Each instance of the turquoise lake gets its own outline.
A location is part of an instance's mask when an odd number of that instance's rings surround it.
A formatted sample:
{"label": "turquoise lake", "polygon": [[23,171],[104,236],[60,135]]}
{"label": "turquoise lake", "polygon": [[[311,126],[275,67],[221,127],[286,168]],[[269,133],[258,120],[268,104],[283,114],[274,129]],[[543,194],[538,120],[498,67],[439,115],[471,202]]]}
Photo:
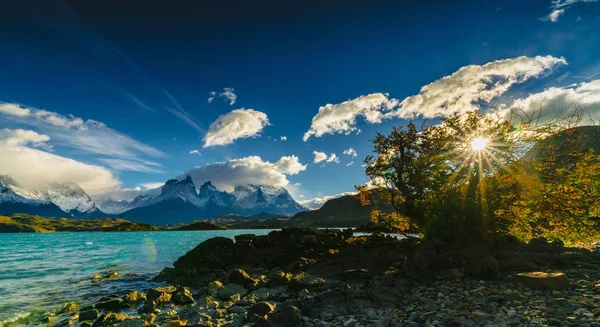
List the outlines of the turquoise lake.
{"label": "turquoise lake", "polygon": [[[240,234],[266,235],[272,230],[226,230],[221,231],[134,232],[115,232],[45,233],[0,234],[0,326],[16,321],[26,324],[29,319],[35,316],[41,316],[56,309],[65,302],[74,301],[84,304],[92,303],[101,295],[131,289],[142,290],[153,285],[148,281],[165,267],[171,267],[174,261],[203,241],[216,236],[233,237]],[[97,273],[102,274],[110,269],[116,271],[121,277],[111,280],[93,281],[91,277]]]}

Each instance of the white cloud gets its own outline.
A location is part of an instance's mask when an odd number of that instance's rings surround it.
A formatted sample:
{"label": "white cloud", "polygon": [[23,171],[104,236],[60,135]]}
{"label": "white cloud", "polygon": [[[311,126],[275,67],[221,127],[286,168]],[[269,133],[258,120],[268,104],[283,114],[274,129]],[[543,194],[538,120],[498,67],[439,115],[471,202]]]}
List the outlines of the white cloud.
{"label": "white cloud", "polygon": [[558,66],[567,64],[566,59],[549,56],[521,57],[511,59],[499,60],[482,65],[471,65],[463,67],[452,74],[422,87],[419,94],[405,98],[400,104],[397,110],[385,116],[405,118],[416,116],[433,117],[443,116],[479,110],[481,102],[488,103],[507,92],[513,85],[522,83],[532,78],[544,76]]}
{"label": "white cloud", "polygon": [[192,155],[197,154],[195,155],[200,155],[202,154],[198,151],[200,150],[195,149],[190,151],[189,152],[188,154]]}
{"label": "white cloud", "polygon": [[282,141],[286,141],[287,140],[287,136],[280,136],[280,140]]}
{"label": "white cloud", "polygon": [[326,153],[318,151],[313,151],[314,158],[313,163],[325,162],[329,163],[333,162],[338,163],[341,162],[335,153],[330,153],[329,156]]}
{"label": "white cloud", "polygon": [[327,154],[323,152],[317,151],[313,151],[314,159],[313,163],[318,163],[323,161],[327,159]]}
{"label": "white cloud", "polygon": [[44,146],[45,142],[49,141],[50,137],[46,135],[42,135],[30,130],[26,130],[20,129],[13,130],[5,128],[0,130],[0,144],[5,146],[14,147],[24,145],[31,145],[37,147]]}
{"label": "white cloud", "polygon": [[556,9],[558,10],[554,10],[548,15],[547,19],[551,21],[552,22],[557,22],[559,18],[563,13],[564,15],[565,10],[563,9]]}
{"label": "white cloud", "polygon": [[343,154],[348,155],[353,157],[357,157],[357,153],[355,149],[351,148],[345,150],[344,149]]}
{"label": "white cloud", "polygon": [[236,104],[237,96],[234,92],[234,88],[230,87],[227,87],[226,89],[225,87],[223,92],[219,94],[220,96],[225,98],[229,100],[229,104],[232,105]]}
{"label": "white cloud", "polygon": [[550,6],[551,12],[546,16],[539,19],[545,21],[557,22],[560,16],[564,14],[565,10],[569,8],[572,5],[576,3],[589,3],[596,2],[599,0],[552,0]]}
{"label": "white cloud", "polygon": [[393,108],[397,105],[397,100],[388,98],[388,95],[380,93],[375,93],[360,97],[337,104],[327,104],[319,108],[317,115],[313,117],[310,129],[304,134],[303,139],[306,143],[311,136],[320,137],[325,134],[332,134],[339,133],[350,134],[358,129],[355,127],[358,117],[363,117],[368,123],[380,123],[383,118],[382,110],[384,112]]}
{"label": "white cloud", "polygon": [[216,96],[216,92],[215,91],[211,91],[209,94],[208,100],[207,98],[208,103],[210,103],[214,100]]}
{"label": "white cloud", "polygon": [[0,113],[10,115],[16,116],[20,117],[29,116],[31,112],[30,110],[26,108],[22,108],[21,106],[15,104],[9,103],[0,103]]}
{"label": "white cloud", "polygon": [[223,89],[223,92],[218,93],[214,91],[211,91],[207,100],[209,104],[210,103],[218,96],[224,98],[229,101],[229,105],[233,105],[236,103],[237,97],[237,96],[234,91],[235,91],[233,87],[227,87]]}
{"label": "white cloud", "polygon": [[406,98],[401,102],[381,93],[375,93],[337,104],[328,104],[320,108],[318,114],[313,117],[311,127],[304,135],[303,140],[307,141],[311,136],[320,137],[325,134],[361,132],[356,126],[357,117],[364,117],[368,123],[381,123],[384,119],[401,118],[409,118],[420,116],[428,118],[446,116],[480,109],[481,104],[488,103],[504,94],[514,85],[523,83],[532,78],[540,78],[552,72],[556,67],[567,64],[566,59],[549,56],[542,56],[530,57],[522,56],[515,58],[495,61],[480,65],[471,65],[462,67],[452,74],[439,79],[427,85],[423,86],[418,94]]}
{"label": "white cloud", "polygon": [[164,182],[151,182],[147,183],[145,183],[139,184],[146,190],[155,189],[163,186],[164,184]]}
{"label": "white cloud", "polygon": [[134,161],[143,166],[152,166],[153,163],[143,158],[147,156],[156,157],[161,157],[165,155],[163,152],[129,137],[110,128],[101,122],[93,120],[87,120],[71,115],[65,115],[45,110],[33,108],[27,108],[13,103],[0,103],[0,121],[4,120],[16,124],[26,125],[36,129],[36,132],[49,136],[55,144],[75,149],[84,153],[125,160]]}
{"label": "white cloud", "polygon": [[348,195],[355,195],[358,193],[356,192],[346,192],[342,193],[330,196],[325,196],[317,198],[310,199],[308,200],[299,201],[300,204],[312,210],[318,209],[322,207],[327,201],[333,199]]}
{"label": "white cloud", "polygon": [[331,153],[329,157],[326,160],[326,162],[330,163],[332,162],[336,163],[340,163],[340,161],[336,154],[335,153]]}
{"label": "white cloud", "polygon": [[25,144],[40,143],[47,141],[48,137],[32,131],[12,130],[3,129],[0,138],[0,174],[6,174],[11,176],[26,188],[34,188],[49,183],[56,183],[73,182],[79,184],[88,194],[99,194],[118,189],[120,183],[112,173],[103,167],[84,163],[43,151],[25,146]]}
{"label": "white cloud", "polygon": [[190,175],[193,181],[198,187],[207,181],[211,181],[215,186],[221,190],[232,191],[236,185],[253,184],[260,184],[280,186],[285,186],[289,184],[285,174],[276,164],[263,160],[258,156],[250,156],[244,158],[234,159],[222,162],[211,163],[196,167],[186,172],[181,176]]}
{"label": "white cloud", "polygon": [[354,161],[352,161],[348,163],[347,162],[346,166],[350,166],[354,164]]}
{"label": "white cloud", "polygon": [[307,165],[303,165],[299,162],[299,158],[294,155],[290,156],[284,156],[279,159],[275,164],[282,172],[289,175],[293,175],[297,174],[302,171],[306,170]]}
{"label": "white cloud", "polygon": [[[542,108],[544,116],[541,119],[540,123],[544,123],[546,119],[551,119],[557,115],[562,116],[569,114],[575,107],[583,112],[582,120],[579,124],[588,125],[600,122],[600,80],[593,80],[593,81],[570,85],[565,87],[554,87],[548,88],[541,92],[532,94],[525,98],[515,100],[513,103],[503,106],[506,113],[505,119],[511,119],[509,115],[511,111],[516,114],[524,114],[531,115]],[[519,118],[513,115],[512,121]]]}
{"label": "white cloud", "polygon": [[219,116],[216,121],[211,124],[204,138],[205,143],[203,147],[218,146],[232,144],[236,139],[253,137],[258,135],[269,123],[268,117],[265,113],[251,109],[236,109],[226,114]]}

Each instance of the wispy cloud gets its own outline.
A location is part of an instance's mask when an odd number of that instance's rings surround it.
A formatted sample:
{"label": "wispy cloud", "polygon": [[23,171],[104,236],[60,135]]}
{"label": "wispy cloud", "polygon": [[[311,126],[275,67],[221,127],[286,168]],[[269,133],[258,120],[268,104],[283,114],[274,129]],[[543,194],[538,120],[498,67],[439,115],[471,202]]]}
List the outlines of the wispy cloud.
{"label": "wispy cloud", "polygon": [[0,132],[0,170],[2,174],[8,174],[16,180],[25,188],[34,188],[49,183],[56,183],[73,182],[79,184],[88,194],[99,194],[119,189],[121,183],[110,171],[103,167],[88,164],[38,149],[31,148],[33,146],[43,148],[43,144],[51,140],[51,136],[40,134],[34,131],[18,129],[17,130],[3,129]]}
{"label": "wispy cloud", "polygon": [[353,148],[349,148],[345,150],[344,149],[343,154],[353,157],[356,157],[358,155],[355,149]]}
{"label": "wispy cloud", "polygon": [[313,163],[318,163],[322,162],[329,163],[339,163],[340,161],[339,159],[335,153],[330,153],[328,156],[326,153],[318,151],[313,151],[314,159],[313,158]]}
{"label": "wispy cloud", "polygon": [[198,151],[200,150],[194,149],[190,151],[189,150],[188,154],[193,155],[200,155],[202,154]]}
{"label": "wispy cloud", "polygon": [[[544,21],[557,22],[559,19],[565,12],[568,9],[574,4],[579,3],[590,3],[600,1],[598,0],[551,0],[550,10],[551,10],[549,14],[545,16],[540,18],[540,20]],[[577,20],[581,20],[579,16]]]}
{"label": "wispy cloud", "polygon": [[[153,157],[157,158],[166,156],[163,152],[153,147],[149,146],[106,126],[104,123],[90,119],[86,120],[72,115],[64,115],[46,110],[23,106],[12,103],[0,103],[0,121],[5,121],[34,128],[36,132],[50,136],[54,144],[74,149],[80,152],[100,156],[104,158],[124,160],[137,163],[139,171],[156,171],[155,163],[146,159],[146,157]],[[104,162],[112,166],[115,170],[119,170],[125,166],[117,161],[109,160]]]}
{"label": "wispy cloud", "polygon": [[209,96],[207,99],[208,103],[211,103],[217,96],[223,98],[229,102],[229,105],[233,105],[236,103],[237,99],[237,94],[233,91],[235,91],[233,87],[225,87],[222,92],[218,93],[214,91],[209,92]]}

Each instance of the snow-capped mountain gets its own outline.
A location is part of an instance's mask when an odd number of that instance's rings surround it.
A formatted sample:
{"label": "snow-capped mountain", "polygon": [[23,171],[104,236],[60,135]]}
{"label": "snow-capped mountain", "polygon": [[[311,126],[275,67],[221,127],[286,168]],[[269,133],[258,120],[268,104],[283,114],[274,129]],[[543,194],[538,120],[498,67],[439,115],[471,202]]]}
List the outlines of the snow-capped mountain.
{"label": "snow-capped mountain", "polygon": [[70,216],[77,217],[88,217],[101,216],[102,214],[90,197],[77,183],[53,183],[35,189],[27,190],[15,185],[11,187],[14,192],[29,199],[44,201],[53,203]]}
{"label": "snow-capped mountain", "polygon": [[64,216],[64,212],[56,205],[48,201],[27,198],[15,192],[12,188],[18,188],[18,183],[8,175],[0,175],[0,214],[23,213],[35,215],[59,217]]}
{"label": "snow-capped mountain", "polygon": [[287,190],[282,187],[267,185],[257,185],[249,184],[247,185],[239,186],[235,187],[233,194],[236,199],[236,205],[246,212],[253,214],[264,212],[273,212],[288,215],[292,215],[298,212],[307,210],[293,199]]}
{"label": "snow-capped mountain", "polygon": [[248,216],[267,212],[282,215],[292,215],[301,211],[307,210],[293,199],[285,188],[265,185],[245,185],[236,187],[233,193],[218,190],[209,180],[197,188],[190,176],[180,179],[171,179],[159,188],[143,191],[132,200],[114,199],[109,197],[93,199],[78,185],[73,183],[50,184],[33,189],[21,187],[11,176],[0,176],[0,213],[20,213],[66,217],[83,218],[106,217],[112,215],[131,220],[159,225],[178,223],[198,219],[206,219],[225,214],[234,214]]}
{"label": "snow-capped mountain", "polygon": [[[189,175],[181,180],[174,179],[168,181],[160,190],[160,194],[153,197],[146,194],[144,198],[137,197],[128,205],[133,208],[119,215],[129,220],[155,224],[159,225],[176,223],[199,219],[211,218],[226,213],[231,213],[245,215],[251,215],[264,212],[271,212],[283,215],[291,215],[307,209],[296,203],[285,188],[261,185],[248,185],[236,187],[233,194],[218,190],[210,181],[206,182],[196,192],[196,187]],[[137,202],[135,208],[133,202]]]}
{"label": "snow-capped mountain", "polygon": [[99,199],[96,205],[103,212],[108,214],[117,215],[126,211],[130,209],[131,201],[123,200],[118,200],[108,197],[110,198]]}

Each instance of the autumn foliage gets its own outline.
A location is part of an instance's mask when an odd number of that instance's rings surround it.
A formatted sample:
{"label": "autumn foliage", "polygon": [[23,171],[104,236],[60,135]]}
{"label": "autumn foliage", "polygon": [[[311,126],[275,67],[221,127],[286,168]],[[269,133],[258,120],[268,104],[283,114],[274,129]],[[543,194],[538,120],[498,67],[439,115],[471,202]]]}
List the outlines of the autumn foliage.
{"label": "autumn foliage", "polygon": [[[570,129],[574,135],[567,135],[570,145],[565,147],[562,140],[555,149],[542,141],[558,133],[547,125],[537,126],[531,122],[516,124],[487,115],[472,112],[444,119],[441,124],[419,126],[411,121],[406,126],[394,128],[389,135],[377,134],[374,141],[374,155],[366,158],[366,173],[372,182],[358,188],[362,203],[373,205],[372,219],[376,224],[406,232],[419,233],[426,237],[457,245],[465,245],[471,242],[493,241],[509,235],[525,241],[538,236],[575,243],[597,240],[600,215],[600,157],[585,134],[577,134],[577,129]],[[484,149],[471,145],[475,138],[485,139]],[[394,210],[381,210],[385,207]]]}

